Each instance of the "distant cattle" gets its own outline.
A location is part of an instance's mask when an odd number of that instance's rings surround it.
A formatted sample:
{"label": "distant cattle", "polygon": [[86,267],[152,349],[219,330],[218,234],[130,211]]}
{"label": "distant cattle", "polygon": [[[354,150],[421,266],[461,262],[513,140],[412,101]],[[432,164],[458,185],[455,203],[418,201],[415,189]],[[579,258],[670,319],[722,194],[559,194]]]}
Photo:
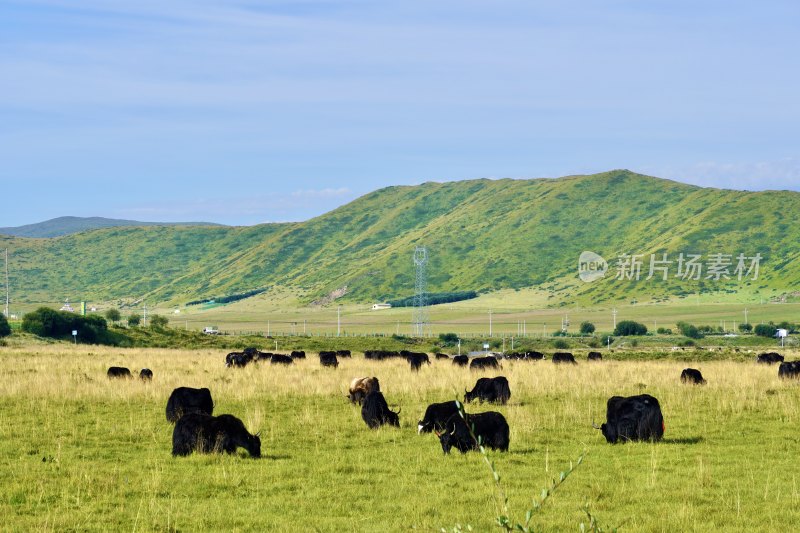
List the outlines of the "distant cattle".
{"label": "distant cattle", "polygon": [[588,353],[587,360],[592,361],[601,361],[602,359],[602,354],[596,351],[592,351]]}
{"label": "distant cattle", "polygon": [[306,357],[305,351],[292,351],[290,355],[291,359],[305,359]]}
{"label": "distant cattle", "polygon": [[465,391],[465,402],[468,403],[477,398],[481,403],[485,402],[505,404],[509,399],[511,395],[508,380],[504,376],[499,376],[494,378],[479,378],[476,383],[472,391]]}
{"label": "distant cattle", "polygon": [[430,404],[426,409],[423,419],[418,422],[418,433],[428,433],[432,431],[436,431],[440,432],[444,430],[445,424],[450,417],[459,413],[458,403],[454,401]]}
{"label": "distant cattle", "polygon": [[377,377],[363,377],[361,378],[354,378],[351,382],[349,389],[348,397],[351,402],[355,404],[362,404],[363,399],[372,391],[380,391],[379,381]]}
{"label": "distant cattle", "polygon": [[496,369],[500,366],[497,359],[492,356],[488,356],[484,357],[476,357],[470,361],[470,370],[480,370],[488,368]]}
{"label": "distant cattle", "polygon": [[453,446],[462,453],[472,450],[477,450],[479,445],[502,451],[507,451],[509,446],[509,427],[503,415],[497,412],[483,412],[485,413],[467,414],[465,419],[459,414],[451,416],[445,424],[444,431],[438,434],[443,451],[447,454]]}
{"label": "distant cattle", "polygon": [[380,391],[373,390],[363,398],[361,417],[370,429],[376,429],[385,424],[391,425],[399,427],[399,415],[400,411],[396,412],[391,411],[383,395]]}
{"label": "distant cattle", "polygon": [[555,352],[552,357],[552,362],[558,364],[565,363],[569,363],[576,364],[576,361],[572,353],[564,352]]}
{"label": "distant cattle", "polygon": [[320,351],[319,356],[320,364],[323,366],[336,368],[339,364],[337,357],[336,352],[330,351]]}
{"label": "distant cattle", "polygon": [[440,353],[435,353],[434,355],[436,360],[443,359],[450,359],[450,357],[448,354]]}
{"label": "distant cattle", "polygon": [[680,378],[682,382],[692,384],[705,384],[706,382],[699,370],[691,368],[687,368],[682,371]]}
{"label": "distant cattle", "polygon": [[364,354],[366,359],[375,360],[382,360],[392,358],[401,357],[400,353],[396,351],[378,350],[365,350]]}
{"label": "distant cattle", "polygon": [[658,400],[650,395],[644,394],[635,396],[627,397],[614,396],[607,401],[607,411],[606,422],[599,427],[607,441],[612,444],[621,441],[658,441],[663,437],[664,429],[663,417]]}
{"label": "distant cattle", "polygon": [[278,364],[291,365],[294,361],[292,357],[282,354],[272,354],[270,360],[271,364]]}
{"label": "distant cattle", "polygon": [[530,352],[526,352],[525,357],[526,360],[543,360],[544,358],[544,354],[540,352],[536,351],[528,351]]}
{"label": "distant cattle", "polygon": [[125,367],[112,366],[108,368],[107,372],[107,376],[109,379],[116,378],[132,378],[132,375],[129,369]]}
{"label": "distant cattle", "polygon": [[213,414],[213,402],[209,388],[202,388],[178,387],[172,391],[167,403],[166,410],[166,420],[173,423],[180,419],[184,415],[192,413],[201,413],[209,415]]}
{"label": "distant cattle", "polygon": [[193,413],[182,416],[177,422],[173,431],[173,456],[185,456],[193,452],[204,453],[234,453],[237,447],[243,447],[251,456],[257,458],[261,456],[261,442],[259,433],[253,435],[248,432],[241,420],[232,415],[224,414],[216,417],[202,413]]}
{"label": "distant cattle", "polygon": [[757,360],[758,363],[767,364],[772,364],[784,362],[784,357],[776,352],[771,352],[767,353],[763,353],[758,355]]}
{"label": "distant cattle", "polygon": [[778,374],[780,378],[787,379],[800,379],[800,359],[799,361],[783,362],[780,364]]}
{"label": "distant cattle", "polygon": [[469,363],[469,357],[466,355],[457,355],[453,357],[452,362],[454,365],[461,366],[467,366]]}
{"label": "distant cattle", "polygon": [[350,358],[351,356],[351,351],[349,350],[338,350],[337,349],[336,354],[338,357],[343,357]]}
{"label": "distant cattle", "polygon": [[423,364],[430,364],[429,356],[425,353],[410,353],[407,357],[410,367],[412,371],[418,371]]}
{"label": "distant cattle", "polygon": [[250,353],[242,352],[231,352],[226,355],[225,362],[225,367],[243,367],[253,360],[254,354]]}
{"label": "distant cattle", "polygon": [[139,378],[144,381],[148,381],[152,380],[153,374],[152,370],[151,370],[147,368],[142,368],[139,374]]}

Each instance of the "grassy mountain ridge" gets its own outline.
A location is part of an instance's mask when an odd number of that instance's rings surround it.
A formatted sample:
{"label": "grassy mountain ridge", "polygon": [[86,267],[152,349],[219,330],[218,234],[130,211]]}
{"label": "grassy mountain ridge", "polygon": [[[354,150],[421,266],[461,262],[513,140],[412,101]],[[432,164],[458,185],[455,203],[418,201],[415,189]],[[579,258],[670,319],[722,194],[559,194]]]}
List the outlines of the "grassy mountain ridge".
{"label": "grassy mountain ridge", "polygon": [[[364,301],[406,296],[414,292],[413,248],[419,244],[429,247],[428,287],[430,291],[487,290],[536,286],[551,288],[558,297],[596,302],[633,296],[656,297],[714,289],[755,290],[766,287],[787,289],[800,282],[800,230],[790,223],[800,212],[800,192],[745,192],[703,188],[618,170],[595,175],[531,180],[476,180],[391,187],[377,190],[325,214],[305,222],[236,227],[168,227],[108,228],[46,240],[0,238],[0,245],[11,249],[11,284],[16,300],[54,301],[62,298],[101,300],[147,296],[148,300],[177,303],[275,285],[296,287],[311,300],[347,285],[347,298]],[[650,254],[667,251],[674,261],[679,253],[763,254],[761,277],[750,285],[733,280],[722,283],[675,279],[664,282],[613,280],[615,258],[622,253]],[[577,258],[584,249],[597,252],[609,261],[609,271],[605,279],[587,285],[577,280]]]}
{"label": "grassy mountain ridge", "polygon": [[163,222],[147,222],[99,217],[85,217],[63,216],[37,223],[13,227],[0,228],[0,235],[35,238],[50,238],[108,227],[129,226],[137,227],[142,226],[220,226],[220,224],[201,222]]}

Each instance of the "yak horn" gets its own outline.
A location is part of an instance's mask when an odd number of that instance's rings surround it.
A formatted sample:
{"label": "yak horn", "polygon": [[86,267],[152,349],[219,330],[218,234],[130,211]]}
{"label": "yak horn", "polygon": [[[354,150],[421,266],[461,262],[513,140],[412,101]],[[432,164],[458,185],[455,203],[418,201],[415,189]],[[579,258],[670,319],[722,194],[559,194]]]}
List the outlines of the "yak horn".
{"label": "yak horn", "polygon": [[593,421],[592,426],[593,428],[597,430],[601,430],[602,428],[595,423]]}
{"label": "yak horn", "polygon": [[260,437],[261,431],[258,431],[255,435],[255,437]]}

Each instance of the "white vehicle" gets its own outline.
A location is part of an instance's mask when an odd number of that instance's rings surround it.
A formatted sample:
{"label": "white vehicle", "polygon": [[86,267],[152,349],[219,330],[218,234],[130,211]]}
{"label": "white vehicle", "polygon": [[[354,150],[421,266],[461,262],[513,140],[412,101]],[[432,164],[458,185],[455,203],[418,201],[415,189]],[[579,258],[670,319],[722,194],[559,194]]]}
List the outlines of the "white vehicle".
{"label": "white vehicle", "polygon": [[213,326],[207,326],[203,328],[203,333],[205,334],[209,334],[214,335],[219,334],[219,331],[217,327]]}

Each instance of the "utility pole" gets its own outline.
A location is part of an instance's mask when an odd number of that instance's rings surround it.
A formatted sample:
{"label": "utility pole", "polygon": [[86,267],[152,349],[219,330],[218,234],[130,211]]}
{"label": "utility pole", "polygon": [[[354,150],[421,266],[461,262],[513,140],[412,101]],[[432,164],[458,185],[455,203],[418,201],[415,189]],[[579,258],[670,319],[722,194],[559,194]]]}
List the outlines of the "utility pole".
{"label": "utility pole", "polygon": [[745,323],[749,323],[748,320],[748,309],[746,308],[744,309]]}
{"label": "utility pole", "polygon": [[8,250],[6,247],[5,252],[5,278],[6,294],[6,298],[4,312],[6,318],[9,318],[9,287],[8,254]]}
{"label": "utility pole", "polygon": [[526,336],[526,322],[527,321],[523,320],[523,336]]}
{"label": "utility pole", "polygon": [[613,328],[616,329],[616,320],[617,312],[616,308],[613,308],[612,310]]}
{"label": "utility pole", "polygon": [[146,302],[144,302],[143,305],[143,327],[146,327],[147,323],[147,311]]}
{"label": "utility pole", "polygon": [[337,307],[337,337],[341,336],[340,335],[340,315],[341,305],[340,305],[338,306]]}
{"label": "utility pole", "polygon": [[489,337],[492,337],[492,310],[489,310]]}

